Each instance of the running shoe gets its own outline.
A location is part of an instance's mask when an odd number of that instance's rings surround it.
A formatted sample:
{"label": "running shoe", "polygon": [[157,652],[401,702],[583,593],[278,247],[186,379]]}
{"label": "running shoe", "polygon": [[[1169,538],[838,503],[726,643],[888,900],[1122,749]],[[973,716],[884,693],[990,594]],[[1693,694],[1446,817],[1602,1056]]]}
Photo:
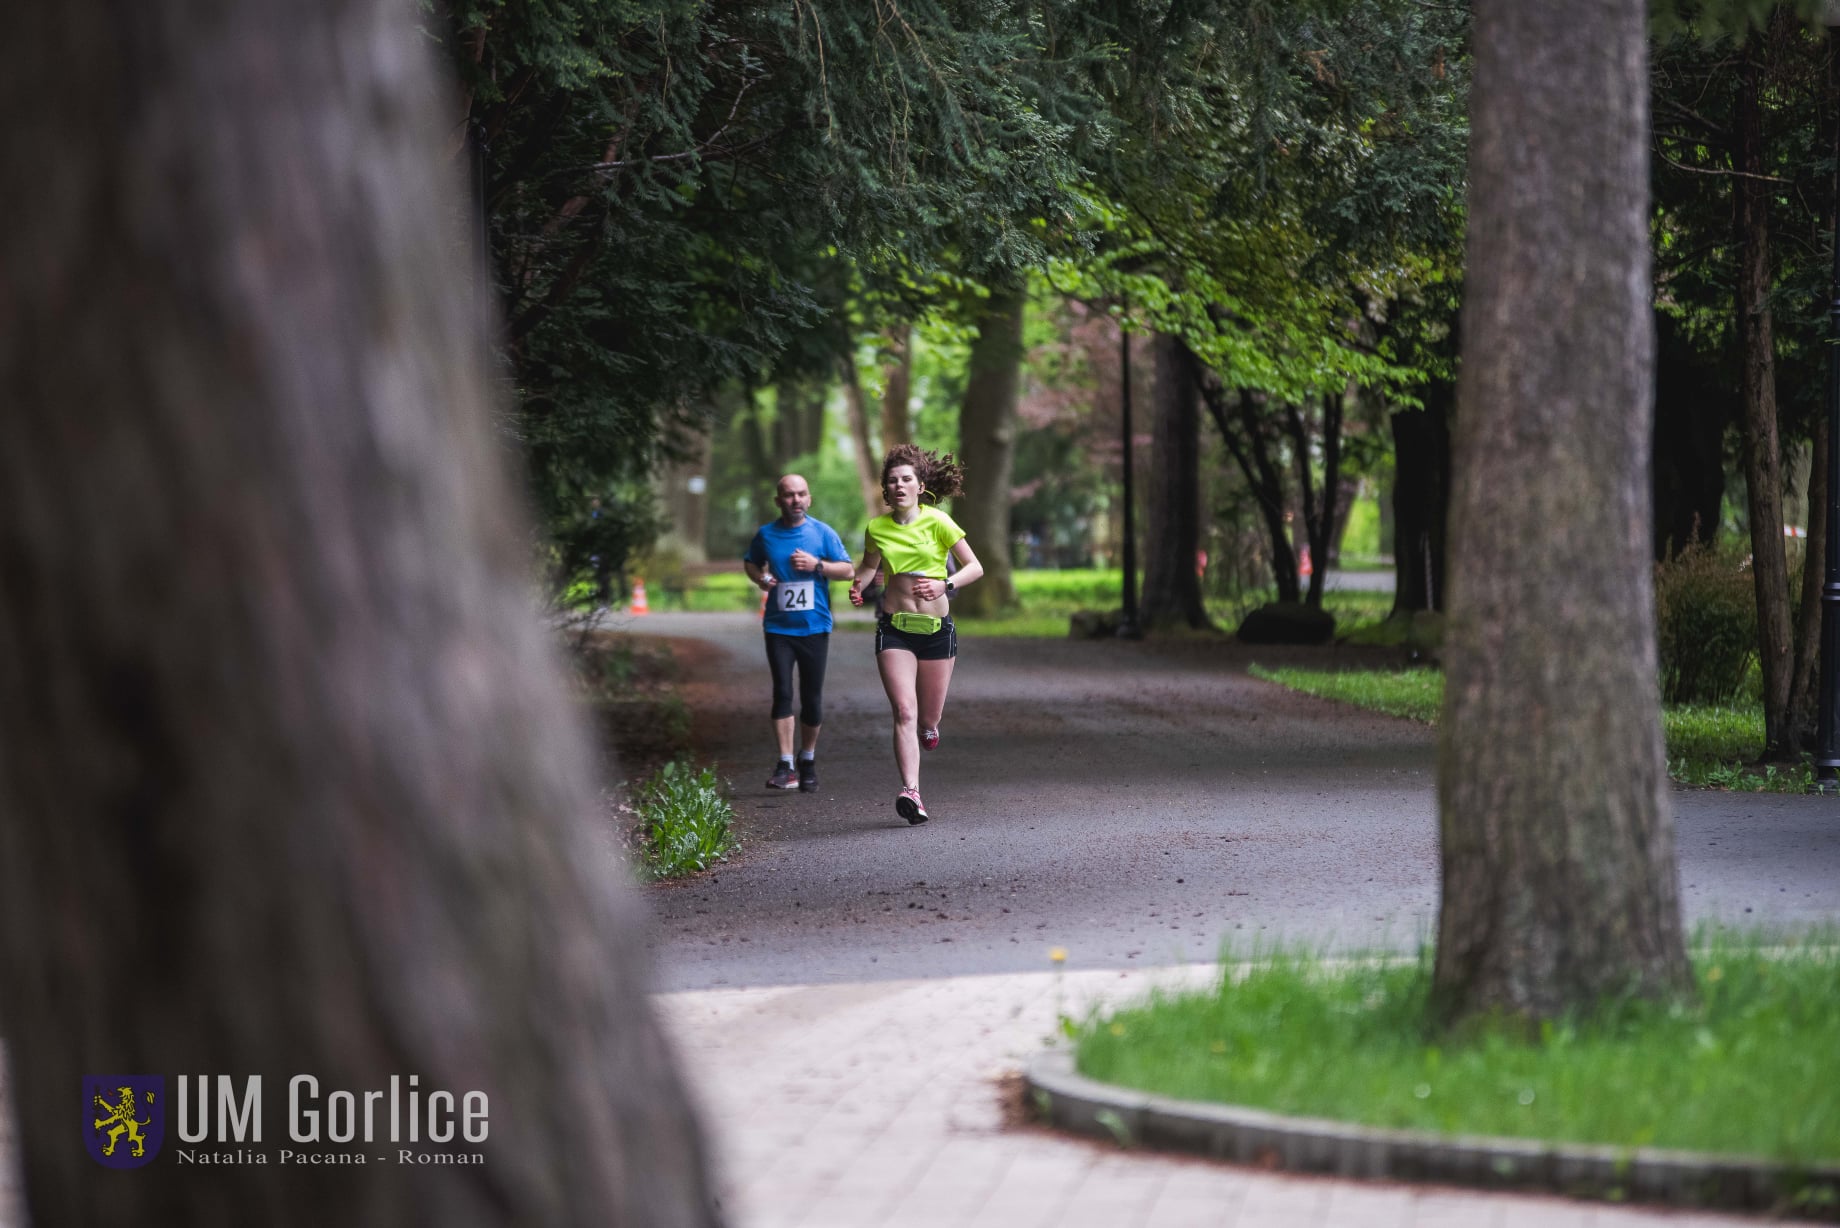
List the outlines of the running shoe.
{"label": "running shoe", "polygon": [[896,805],[898,813],[912,826],[927,822],[929,817],[917,789],[903,788],[897,798]]}
{"label": "running shoe", "polygon": [[939,731],[937,727],[929,729],[922,729],[919,734],[919,743],[922,749],[929,751],[939,746],[940,736]]}
{"label": "running shoe", "polygon": [[799,759],[797,766],[797,788],[802,792],[812,793],[817,791],[818,783],[815,768],[815,759]]}
{"label": "running shoe", "polygon": [[773,771],[766,783],[767,788],[790,790],[798,787],[799,782],[792,765],[783,760],[776,760]]}

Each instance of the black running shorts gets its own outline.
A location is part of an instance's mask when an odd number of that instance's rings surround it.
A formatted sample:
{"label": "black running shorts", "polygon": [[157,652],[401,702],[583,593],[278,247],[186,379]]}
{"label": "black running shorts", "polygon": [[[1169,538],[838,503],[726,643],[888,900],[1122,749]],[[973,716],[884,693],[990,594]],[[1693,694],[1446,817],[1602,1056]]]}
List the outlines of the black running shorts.
{"label": "black running shorts", "polygon": [[876,654],[892,649],[911,653],[920,661],[954,659],[958,651],[955,624],[950,616],[946,616],[940,629],[929,635],[902,631],[893,625],[888,614],[878,614],[875,647]]}

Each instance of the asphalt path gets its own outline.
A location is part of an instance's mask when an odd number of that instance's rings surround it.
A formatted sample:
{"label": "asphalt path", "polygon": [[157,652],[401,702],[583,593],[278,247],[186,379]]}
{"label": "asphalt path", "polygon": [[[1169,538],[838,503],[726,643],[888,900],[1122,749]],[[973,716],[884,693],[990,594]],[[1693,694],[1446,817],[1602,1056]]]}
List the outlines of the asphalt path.
{"label": "asphalt path", "polygon": [[[768,717],[769,686],[757,619],[745,614],[656,614],[615,627],[677,642],[697,746],[732,782],[744,851],[711,874],[646,888],[657,919],[652,941],[661,990],[829,983],[1045,970],[1053,947],[1066,951],[1068,968],[1129,968],[1208,961],[1282,943],[1333,951],[1416,950],[1435,927],[1437,885],[1433,734],[1425,726],[1295,694],[1247,675],[1248,661],[1327,660],[1324,650],[1251,650],[1229,642],[1134,643],[999,639],[964,634],[937,750],[923,755],[921,786],[933,821],[912,829],[897,817],[889,716],[867,630],[840,628],[832,637],[816,795],[764,789],[774,754]],[[1840,803],[1828,798],[1673,791],[1687,920],[1799,929],[1840,918]]]}

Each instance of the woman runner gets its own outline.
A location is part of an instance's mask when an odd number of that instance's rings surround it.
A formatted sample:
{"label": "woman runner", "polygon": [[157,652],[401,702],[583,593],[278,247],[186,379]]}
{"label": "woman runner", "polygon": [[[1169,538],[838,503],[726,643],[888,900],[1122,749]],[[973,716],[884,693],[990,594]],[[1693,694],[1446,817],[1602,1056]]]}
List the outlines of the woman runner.
{"label": "woman runner", "polygon": [[[977,581],[984,571],[959,527],[946,513],[924,503],[961,494],[963,471],[950,455],[943,457],[905,443],[888,452],[882,470],[883,494],[891,511],[869,522],[864,553],[848,595],[854,605],[863,605],[863,583],[883,570],[886,585],[878,615],[875,647],[878,669],[893,710],[895,759],[902,786],[896,800],[897,812],[910,824],[925,823],[929,817],[919,794],[919,750],[938,746],[940,720],[957,653],[956,630],[949,612],[948,598],[956,589]],[[956,561],[957,571],[948,579],[946,565],[948,554]]]}

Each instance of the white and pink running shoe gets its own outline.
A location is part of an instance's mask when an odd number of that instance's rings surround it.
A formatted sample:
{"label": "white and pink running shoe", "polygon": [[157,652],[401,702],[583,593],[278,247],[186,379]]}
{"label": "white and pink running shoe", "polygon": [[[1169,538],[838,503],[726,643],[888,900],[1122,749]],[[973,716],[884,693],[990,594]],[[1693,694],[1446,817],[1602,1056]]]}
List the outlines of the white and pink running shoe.
{"label": "white and pink running shoe", "polygon": [[927,822],[929,817],[917,789],[905,788],[900,791],[896,801],[897,812],[912,826]]}

